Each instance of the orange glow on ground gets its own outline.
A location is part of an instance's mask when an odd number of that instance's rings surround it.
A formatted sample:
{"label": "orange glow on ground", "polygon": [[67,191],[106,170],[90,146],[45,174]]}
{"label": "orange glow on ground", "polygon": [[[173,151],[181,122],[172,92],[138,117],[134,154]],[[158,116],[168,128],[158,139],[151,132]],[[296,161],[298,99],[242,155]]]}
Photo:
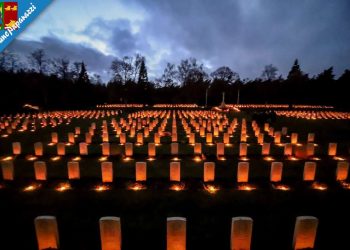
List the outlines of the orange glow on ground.
{"label": "orange glow on ground", "polygon": [[267,156],[263,158],[265,159],[263,160],[268,161],[274,161],[274,158],[270,156]]}
{"label": "orange glow on ground", "polygon": [[98,192],[102,192],[108,190],[110,190],[110,187],[107,185],[98,185],[94,187],[94,190]]}
{"label": "orange glow on ground", "polygon": [[202,158],[200,156],[196,156],[192,159],[197,162],[203,161],[202,160]]}
{"label": "orange glow on ground", "polygon": [[59,156],[54,156],[56,157],[52,157],[51,160],[53,161],[57,161],[61,159],[61,157]]}
{"label": "orange glow on ground", "polygon": [[256,188],[256,187],[250,184],[246,183],[245,184],[241,184],[238,186],[238,190],[249,191],[255,190]]}
{"label": "orange glow on ground", "polygon": [[12,156],[9,156],[5,157],[1,160],[4,161],[8,161],[13,160],[13,157]]}
{"label": "orange glow on ground", "polygon": [[69,183],[65,182],[66,183],[60,183],[55,189],[56,191],[63,192],[71,189],[71,185]]}
{"label": "orange glow on ground", "polygon": [[280,184],[272,184],[273,188],[277,190],[285,191],[289,191],[291,189],[288,185]]}
{"label": "orange glow on ground", "polygon": [[344,182],[340,182],[341,186],[345,189],[350,189],[350,183]]}
{"label": "orange glow on ground", "polygon": [[287,160],[294,161],[298,161],[299,159],[293,156],[291,156],[287,158],[289,159]]}
{"label": "orange glow on ground", "polygon": [[327,185],[325,184],[315,182],[312,184],[312,188],[318,190],[322,191],[327,190]]}
{"label": "orange glow on ground", "polygon": [[133,159],[130,157],[126,157],[122,160],[127,161],[131,161]]}
{"label": "orange glow on ground", "polygon": [[218,190],[219,192],[220,188],[218,186],[209,184],[204,184],[203,186],[205,191],[206,191],[211,194],[213,194],[217,193]]}
{"label": "orange glow on ground", "polygon": [[37,157],[35,156],[28,156],[25,158],[29,161],[33,161],[37,159]]}
{"label": "orange glow on ground", "polygon": [[145,190],[146,188],[147,187],[143,184],[139,183],[135,183],[128,185],[127,189],[130,190],[136,191]]}
{"label": "orange glow on ground", "polygon": [[347,160],[345,158],[336,156],[334,157],[333,158],[333,159],[338,161],[342,161]]}
{"label": "orange glow on ground", "polygon": [[240,157],[239,160],[242,161],[249,161],[249,158],[245,157]]}
{"label": "orange glow on ground", "polygon": [[23,191],[28,192],[34,191],[40,188],[41,186],[41,184],[31,184],[27,186],[23,189]]}
{"label": "orange glow on ground", "polygon": [[70,160],[75,161],[80,161],[81,159],[81,157],[77,156],[78,157],[74,157]]}
{"label": "orange glow on ground", "polygon": [[183,183],[179,183],[175,184],[172,184],[169,189],[175,191],[181,191],[185,189],[185,184]]}
{"label": "orange glow on ground", "polygon": [[104,156],[102,157],[100,157],[99,160],[100,162],[108,160],[108,157]]}

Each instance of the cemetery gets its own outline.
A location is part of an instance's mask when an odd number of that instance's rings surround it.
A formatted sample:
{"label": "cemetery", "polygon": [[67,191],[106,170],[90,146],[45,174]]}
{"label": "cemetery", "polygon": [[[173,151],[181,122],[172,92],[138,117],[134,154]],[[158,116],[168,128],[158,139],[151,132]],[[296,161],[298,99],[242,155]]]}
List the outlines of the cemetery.
{"label": "cemetery", "polygon": [[[219,107],[212,109],[200,107],[195,104],[158,104],[147,106],[140,104],[109,104],[97,105],[95,109],[1,114],[0,119],[0,205],[1,249],[96,249],[109,250],[132,249],[165,249],[169,250],[216,249],[246,250],[265,249],[342,249],[348,242],[349,230],[344,230],[350,222],[350,183],[349,176],[350,130],[349,123],[350,113],[338,111],[331,106],[309,105],[266,105],[260,104],[228,105],[223,109]],[[253,120],[255,112],[272,112],[277,118],[273,121]]]}

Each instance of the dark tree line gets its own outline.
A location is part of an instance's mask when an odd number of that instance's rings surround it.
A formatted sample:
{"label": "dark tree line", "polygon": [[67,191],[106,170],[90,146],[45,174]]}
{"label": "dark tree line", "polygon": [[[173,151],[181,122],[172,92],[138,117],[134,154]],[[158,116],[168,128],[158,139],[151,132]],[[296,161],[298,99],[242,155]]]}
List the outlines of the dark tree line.
{"label": "dark tree line", "polygon": [[265,66],[260,77],[253,80],[241,79],[238,73],[226,66],[221,67],[208,74],[203,65],[193,58],[182,60],[179,65],[168,63],[160,77],[150,82],[148,77],[146,57],[138,54],[115,59],[111,64],[112,77],[108,83],[103,83],[100,75],[88,73],[88,66],[83,62],[72,62],[66,58],[48,58],[44,51],[40,49],[30,53],[27,60],[23,61],[18,55],[7,51],[1,53],[0,58],[0,111],[5,112],[22,110],[23,105],[27,103],[40,106],[43,110],[60,109],[82,109],[93,108],[96,104],[111,103],[142,103],[146,104],[163,103],[196,103],[203,106],[207,102],[208,106],[217,105],[221,102],[221,93],[226,92],[226,103],[236,103],[238,94],[240,92],[240,103],[269,103],[334,105],[341,109],[350,109],[350,104],[347,100],[349,94],[347,90],[350,85],[350,71],[346,70],[338,79],[334,78],[332,66],[316,76],[310,77],[303,71],[296,59],[286,79],[278,75],[278,69],[272,64]]}

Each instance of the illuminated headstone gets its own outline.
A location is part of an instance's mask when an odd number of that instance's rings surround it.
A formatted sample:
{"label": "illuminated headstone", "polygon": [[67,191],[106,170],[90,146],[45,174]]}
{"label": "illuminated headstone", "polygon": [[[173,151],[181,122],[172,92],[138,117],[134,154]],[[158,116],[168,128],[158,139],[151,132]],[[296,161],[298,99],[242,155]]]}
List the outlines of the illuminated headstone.
{"label": "illuminated headstone", "polygon": [[180,181],[181,179],[181,171],[180,162],[170,162],[170,181]]}
{"label": "illuminated headstone", "polygon": [[337,143],[329,143],[328,151],[328,155],[331,156],[336,156],[337,152]]}
{"label": "illuminated headstone", "polygon": [[237,182],[240,183],[248,182],[249,176],[249,163],[247,162],[240,162],[238,163],[237,174]]}
{"label": "illuminated headstone", "polygon": [[101,246],[101,250],[121,250],[122,243],[121,226],[120,218],[118,217],[101,217],[99,221],[100,232]]}
{"label": "illuminated headstone", "polygon": [[247,143],[240,143],[239,152],[239,156],[247,156]]}
{"label": "illuminated headstone", "polygon": [[273,182],[280,182],[282,180],[283,164],[282,162],[272,162],[271,164],[270,181]]}
{"label": "illuminated headstone", "polygon": [[250,250],[251,244],[253,221],[250,217],[234,217],[233,219],[232,217],[231,232],[231,250]]}
{"label": "illuminated headstone", "polygon": [[305,162],[304,168],[303,179],[305,181],[313,181],[315,180],[316,170],[316,162]]}
{"label": "illuminated headstone", "polygon": [[102,162],[101,165],[102,181],[104,183],[109,182],[113,182],[113,166],[112,162]]}
{"label": "illuminated headstone", "polygon": [[201,155],[202,153],[202,144],[200,143],[195,143],[194,150],[194,154],[197,155]]}
{"label": "illuminated headstone", "polygon": [[85,141],[87,144],[91,144],[92,142],[92,135],[89,133],[85,133]]}
{"label": "illuminated headstone", "polygon": [[204,182],[207,182],[214,181],[215,177],[215,163],[213,162],[205,162],[204,165]]}
{"label": "illuminated headstone", "polygon": [[76,162],[72,161],[67,163],[68,171],[68,179],[72,180],[75,179],[80,179],[80,173],[79,162]]}
{"label": "illuminated headstone", "polygon": [[1,162],[2,172],[3,180],[7,181],[11,181],[14,180],[14,166],[13,161],[3,161]]}
{"label": "illuminated headstone", "polygon": [[269,155],[270,153],[270,143],[263,143],[262,148],[262,155]]}
{"label": "illuminated headstone", "polygon": [[275,136],[274,139],[274,143],[278,144],[281,143],[281,132],[280,131],[276,131],[274,135]]}
{"label": "illuminated headstone", "polygon": [[337,163],[336,176],[336,180],[339,181],[346,181],[348,177],[349,165],[349,163],[344,161],[342,161]]}
{"label": "illuminated headstone", "polygon": [[167,220],[167,250],[186,250],[186,218],[178,217],[168,217]]}
{"label": "illuminated headstone", "polygon": [[37,142],[35,143],[34,144],[34,151],[36,156],[43,156],[43,143],[41,142]]}
{"label": "illuminated headstone", "polygon": [[224,133],[223,138],[223,143],[225,144],[229,144],[230,142],[230,137],[229,133]]}
{"label": "illuminated headstone", "polygon": [[146,181],[147,179],[147,167],[146,162],[136,162],[136,169],[135,167],[136,175],[135,173],[136,177],[136,181]]}
{"label": "illuminated headstone", "polygon": [[80,143],[79,144],[79,151],[80,155],[88,155],[88,148],[87,143],[82,142]]}
{"label": "illuminated headstone", "polygon": [[225,155],[225,144],[223,143],[217,143],[217,148],[216,152],[217,150],[216,154],[217,156],[221,156]]}
{"label": "illuminated headstone", "polygon": [[51,142],[54,143],[58,143],[58,134],[56,132],[52,132],[51,135]]}
{"label": "illuminated headstone", "polygon": [[37,241],[39,250],[54,249],[59,249],[60,245],[59,242],[59,238],[57,222],[55,217],[53,216],[37,216],[34,221],[36,234]]}
{"label": "illuminated headstone", "polygon": [[57,155],[61,156],[65,155],[65,144],[63,143],[57,143]]}
{"label": "illuminated headstone", "polygon": [[206,136],[206,142],[207,144],[211,144],[213,142],[212,137],[212,133],[207,133]]}
{"label": "illuminated headstone", "polygon": [[179,144],[177,143],[173,143],[175,142],[171,143],[171,155],[178,155],[179,151]]}
{"label": "illuminated headstone", "polygon": [[295,250],[308,249],[312,249],[314,248],[317,230],[318,224],[318,220],[316,217],[310,216],[298,216],[296,219],[293,241],[293,249]]}
{"label": "illuminated headstone", "polygon": [[141,133],[137,133],[137,143],[139,144],[143,144],[143,134]]}
{"label": "illuminated headstone", "polygon": [[313,143],[307,143],[306,148],[306,152],[307,156],[312,156],[314,155],[315,147]]}
{"label": "illuminated headstone", "polygon": [[126,134],[124,133],[120,133],[119,138],[119,140],[120,144],[124,145],[126,142]]}
{"label": "illuminated headstone", "polygon": [[42,161],[35,161],[34,163],[35,179],[38,180],[46,180],[47,178],[47,174],[46,163]]}
{"label": "illuminated headstone", "polygon": [[155,133],[154,136],[154,143],[156,144],[160,144],[161,140],[160,142],[160,137],[158,133]]}
{"label": "illuminated headstone", "polygon": [[75,142],[75,140],[74,133],[68,133],[68,142],[74,144]]}
{"label": "illuminated headstone", "polygon": [[284,155],[289,156],[293,155],[292,154],[293,148],[291,143],[286,143],[284,147]]}
{"label": "illuminated headstone", "polygon": [[103,142],[102,145],[102,155],[107,156],[111,155],[110,154],[110,144],[107,142]]}
{"label": "illuminated headstone", "polygon": [[125,156],[128,157],[132,157],[133,155],[133,144],[131,143],[125,143]]}
{"label": "illuminated headstone", "polygon": [[156,155],[156,148],[155,143],[148,143],[148,156],[151,157],[155,157]]}
{"label": "illuminated headstone", "polygon": [[298,142],[298,134],[296,133],[292,133],[291,136],[291,143],[293,144],[297,144]]}
{"label": "illuminated headstone", "polygon": [[12,145],[12,150],[14,155],[18,155],[21,154],[21,143],[19,142],[13,142]]}

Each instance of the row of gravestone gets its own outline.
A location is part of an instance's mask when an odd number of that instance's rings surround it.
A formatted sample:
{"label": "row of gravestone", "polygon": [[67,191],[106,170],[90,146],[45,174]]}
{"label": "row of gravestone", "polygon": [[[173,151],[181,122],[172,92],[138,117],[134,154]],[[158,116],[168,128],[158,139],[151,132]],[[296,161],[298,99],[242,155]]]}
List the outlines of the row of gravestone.
{"label": "row of gravestone", "polygon": [[[247,183],[249,180],[249,162],[239,162],[237,169],[237,183]],[[283,166],[283,162],[271,162],[270,181],[273,182],[282,182]],[[316,162],[310,162],[305,162],[303,174],[303,181],[315,181],[317,166]],[[3,180],[10,181],[15,179],[14,172],[14,165],[13,161],[2,161],[1,163]],[[35,179],[40,181],[47,180],[47,169],[46,162],[42,161],[35,161],[34,164]],[[113,182],[113,163],[105,161],[101,163],[101,170],[102,182]],[[336,181],[346,181],[348,177],[349,163],[344,161],[340,161],[337,163],[336,174]],[[215,162],[204,162],[203,173],[203,181],[208,182],[215,181]],[[135,167],[135,177],[136,181],[147,181],[147,162],[136,162]],[[76,179],[80,179],[80,169],[79,162],[75,161],[71,161],[67,163],[68,173],[68,179],[72,180]],[[170,181],[181,181],[181,167],[180,162],[176,161],[170,163]]]}
{"label": "row of gravestone", "polygon": [[[38,246],[38,250],[53,249],[59,249],[60,247],[59,234],[57,220],[54,216],[39,216],[34,219],[36,235]],[[313,249],[315,244],[318,222],[318,218],[311,216],[299,216],[296,219],[292,244],[293,250],[306,249]],[[102,217],[99,221],[101,246],[101,250],[122,250],[122,240],[121,219],[118,217]],[[233,217],[231,224],[230,249],[233,250],[250,250],[251,246],[253,227],[253,219],[249,217]],[[186,239],[187,233],[186,218],[180,217],[167,217],[166,244],[166,250],[186,250]]]}

